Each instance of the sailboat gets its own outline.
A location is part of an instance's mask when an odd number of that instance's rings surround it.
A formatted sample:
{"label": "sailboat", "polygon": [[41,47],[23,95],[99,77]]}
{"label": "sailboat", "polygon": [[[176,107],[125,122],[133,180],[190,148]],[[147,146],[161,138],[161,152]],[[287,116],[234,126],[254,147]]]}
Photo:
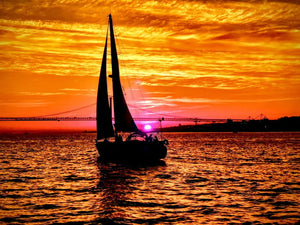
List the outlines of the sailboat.
{"label": "sailboat", "polygon": [[[99,79],[97,99],[97,107],[96,111],[97,117],[97,131],[96,146],[100,156],[100,159],[107,161],[144,162],[149,162],[158,161],[166,157],[168,140],[158,140],[158,138],[153,139],[145,133],[139,130],[130,112],[125,99],[122,88],[120,78],[118,57],[117,52],[114,34],[113,23],[111,13],[109,16],[109,28],[107,31],[101,67]],[[107,78],[107,52],[108,32],[110,33],[111,57],[112,75],[108,76],[112,79],[113,93],[113,105],[111,102],[111,98],[108,97]],[[112,112],[112,106],[114,109],[114,123],[113,125]],[[124,138],[120,135],[126,133],[128,136]]]}

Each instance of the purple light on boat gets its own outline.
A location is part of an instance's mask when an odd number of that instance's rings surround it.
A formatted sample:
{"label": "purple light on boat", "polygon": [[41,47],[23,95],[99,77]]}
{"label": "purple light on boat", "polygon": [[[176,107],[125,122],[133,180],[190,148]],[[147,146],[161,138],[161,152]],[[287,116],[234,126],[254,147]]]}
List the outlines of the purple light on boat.
{"label": "purple light on boat", "polygon": [[148,124],[147,123],[144,127],[144,131],[151,131],[152,130],[152,126]]}

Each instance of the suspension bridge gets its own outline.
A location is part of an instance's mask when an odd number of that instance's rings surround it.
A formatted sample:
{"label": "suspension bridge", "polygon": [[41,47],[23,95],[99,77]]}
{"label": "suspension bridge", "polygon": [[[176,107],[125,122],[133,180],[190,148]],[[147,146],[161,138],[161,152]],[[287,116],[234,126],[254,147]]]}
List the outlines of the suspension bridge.
{"label": "suspension bridge", "polygon": [[[95,121],[97,117],[0,117],[0,121]],[[135,117],[134,120],[137,121],[159,121],[180,122],[196,122],[194,123],[203,122],[225,122],[229,119],[215,119],[201,118],[181,117],[161,117],[157,118],[151,117]],[[233,121],[242,121],[242,119],[233,119]]]}
{"label": "suspension bridge", "polygon": [[[95,121],[97,117],[93,116],[85,116],[79,115],[73,115],[78,111],[92,107],[95,107],[95,103],[89,104],[84,106],[69,110],[61,112],[46,115],[38,116],[31,116],[9,117],[0,117],[0,121]],[[152,116],[138,117],[134,117],[134,121],[146,121],[144,122],[153,121],[157,121],[180,122],[191,122],[196,124],[206,122],[219,123],[223,123],[228,121],[229,119],[212,118],[190,117],[184,117],[172,116],[164,114],[157,113],[147,110],[138,108],[131,106],[133,108],[144,111],[143,114],[147,114]],[[250,116],[248,119],[234,119],[230,118],[231,121],[238,122],[245,120],[251,120]],[[262,119],[267,118],[261,113],[257,118]],[[95,110],[92,111],[95,112]]]}

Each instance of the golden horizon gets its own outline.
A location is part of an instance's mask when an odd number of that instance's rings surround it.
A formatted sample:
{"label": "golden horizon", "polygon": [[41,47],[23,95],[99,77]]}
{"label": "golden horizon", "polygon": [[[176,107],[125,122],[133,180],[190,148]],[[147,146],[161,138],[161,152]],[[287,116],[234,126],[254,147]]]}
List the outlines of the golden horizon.
{"label": "golden horizon", "polygon": [[[168,0],[163,2],[151,1],[118,1],[118,5],[112,1],[101,1],[91,3],[87,1],[44,1],[38,4],[31,2],[3,2],[0,6],[0,32],[1,36],[0,49],[0,80],[2,84],[0,106],[0,116],[34,116],[58,113],[95,102],[101,60],[107,27],[107,14],[112,13],[117,41],[122,81],[129,105],[136,105],[144,110],[176,116],[211,118],[243,118],[254,117],[262,113],[272,120],[284,116],[299,116],[300,82],[298,69],[300,64],[300,44],[299,19],[300,5],[295,1],[175,1]],[[132,115],[139,118],[139,112],[131,107]],[[87,111],[83,113],[96,115],[93,111]]]}

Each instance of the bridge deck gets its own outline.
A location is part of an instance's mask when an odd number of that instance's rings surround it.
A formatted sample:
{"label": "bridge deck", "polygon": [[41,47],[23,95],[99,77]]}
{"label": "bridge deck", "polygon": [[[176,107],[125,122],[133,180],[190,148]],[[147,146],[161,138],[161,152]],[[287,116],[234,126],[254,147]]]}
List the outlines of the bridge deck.
{"label": "bridge deck", "polygon": [[[0,121],[95,121],[97,117],[0,117]],[[228,119],[218,119],[202,118],[176,117],[163,117],[158,118],[148,117],[138,117],[133,119],[136,121],[180,121],[185,122],[183,121],[190,122],[227,122]],[[233,121],[241,121],[244,119],[230,119]]]}

